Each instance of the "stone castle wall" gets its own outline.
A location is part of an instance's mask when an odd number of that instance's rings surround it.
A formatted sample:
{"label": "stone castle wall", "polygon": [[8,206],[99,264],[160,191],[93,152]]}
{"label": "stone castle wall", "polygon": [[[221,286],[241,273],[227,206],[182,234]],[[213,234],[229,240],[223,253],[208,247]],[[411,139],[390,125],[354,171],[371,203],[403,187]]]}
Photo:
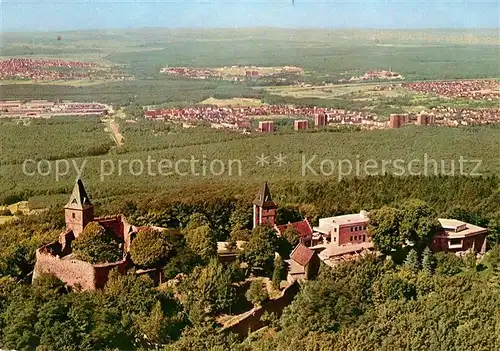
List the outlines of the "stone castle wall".
{"label": "stone castle wall", "polygon": [[72,287],[79,287],[83,290],[93,290],[103,288],[107,282],[109,273],[112,269],[117,268],[120,273],[125,273],[127,268],[128,262],[126,258],[120,261],[110,263],[93,265],[93,264],[80,260],[74,258],[70,255],[60,258],[52,248],[56,248],[61,245],[57,242],[53,243],[41,248],[36,251],[36,262],[33,274],[33,279],[35,279],[41,274],[53,274],[66,284]]}

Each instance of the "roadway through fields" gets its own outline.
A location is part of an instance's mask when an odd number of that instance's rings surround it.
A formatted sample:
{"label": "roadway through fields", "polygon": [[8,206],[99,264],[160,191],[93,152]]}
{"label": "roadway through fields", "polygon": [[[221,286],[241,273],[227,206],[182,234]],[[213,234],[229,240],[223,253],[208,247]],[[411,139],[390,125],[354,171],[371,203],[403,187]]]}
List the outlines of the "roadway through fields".
{"label": "roadway through fields", "polygon": [[117,147],[120,147],[124,145],[124,139],[123,135],[119,132],[119,124],[114,121],[116,120],[112,119],[103,119],[103,120],[106,124],[105,131],[109,133],[110,133],[111,138],[115,141]]}

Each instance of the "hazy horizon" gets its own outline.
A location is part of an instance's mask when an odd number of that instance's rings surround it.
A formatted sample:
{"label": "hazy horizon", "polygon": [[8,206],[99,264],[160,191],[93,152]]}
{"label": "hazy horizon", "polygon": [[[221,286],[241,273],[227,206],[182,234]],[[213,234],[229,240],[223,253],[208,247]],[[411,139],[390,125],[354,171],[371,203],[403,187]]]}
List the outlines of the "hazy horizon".
{"label": "hazy horizon", "polygon": [[66,2],[50,0],[40,0],[36,2],[29,0],[5,0],[0,4],[2,11],[1,32],[40,32],[95,30],[141,29],[154,28],[177,29],[202,29],[257,28],[330,29],[426,30],[435,29],[498,29],[500,5],[495,1],[438,1],[432,2],[424,0],[390,1],[373,0],[368,2],[356,1],[345,1],[339,2],[332,0],[321,1],[295,0],[294,6],[291,0],[269,0],[265,1],[235,0],[231,1],[209,0],[202,2],[190,0],[181,1],[122,1],[98,0],[90,1],[70,0]]}

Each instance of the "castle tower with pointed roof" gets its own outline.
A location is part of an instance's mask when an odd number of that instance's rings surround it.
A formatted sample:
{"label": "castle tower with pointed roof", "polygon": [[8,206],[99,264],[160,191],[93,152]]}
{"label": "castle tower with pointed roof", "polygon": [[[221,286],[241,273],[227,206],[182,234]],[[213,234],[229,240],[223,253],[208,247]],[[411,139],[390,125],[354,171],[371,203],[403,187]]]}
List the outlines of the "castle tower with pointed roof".
{"label": "castle tower with pointed roof", "polygon": [[254,228],[259,225],[268,225],[272,227],[276,226],[275,225],[277,204],[273,202],[269,188],[266,181],[261,187],[260,191],[257,194],[253,202],[253,226]]}
{"label": "castle tower with pointed roof", "polygon": [[82,181],[78,179],[68,202],[64,208],[65,210],[65,217],[66,227],[72,230],[75,238],[79,236],[87,224],[94,220],[94,208],[88,196]]}

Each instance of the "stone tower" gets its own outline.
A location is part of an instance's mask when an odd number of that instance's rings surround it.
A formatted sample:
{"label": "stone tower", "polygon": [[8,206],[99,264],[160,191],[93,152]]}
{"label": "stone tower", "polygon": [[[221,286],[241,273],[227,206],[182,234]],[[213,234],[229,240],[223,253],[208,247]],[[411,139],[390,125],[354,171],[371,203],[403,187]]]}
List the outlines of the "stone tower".
{"label": "stone tower", "polygon": [[268,225],[274,227],[276,218],[276,213],[277,205],[273,201],[271,197],[270,191],[266,181],[261,187],[260,191],[257,194],[253,202],[253,226],[254,228],[259,225]]}
{"label": "stone tower", "polygon": [[79,236],[87,224],[93,221],[94,217],[94,208],[87,194],[82,182],[79,178],[75,185],[69,201],[64,208],[65,210],[65,220],[67,229],[71,229],[73,231],[75,238]]}

